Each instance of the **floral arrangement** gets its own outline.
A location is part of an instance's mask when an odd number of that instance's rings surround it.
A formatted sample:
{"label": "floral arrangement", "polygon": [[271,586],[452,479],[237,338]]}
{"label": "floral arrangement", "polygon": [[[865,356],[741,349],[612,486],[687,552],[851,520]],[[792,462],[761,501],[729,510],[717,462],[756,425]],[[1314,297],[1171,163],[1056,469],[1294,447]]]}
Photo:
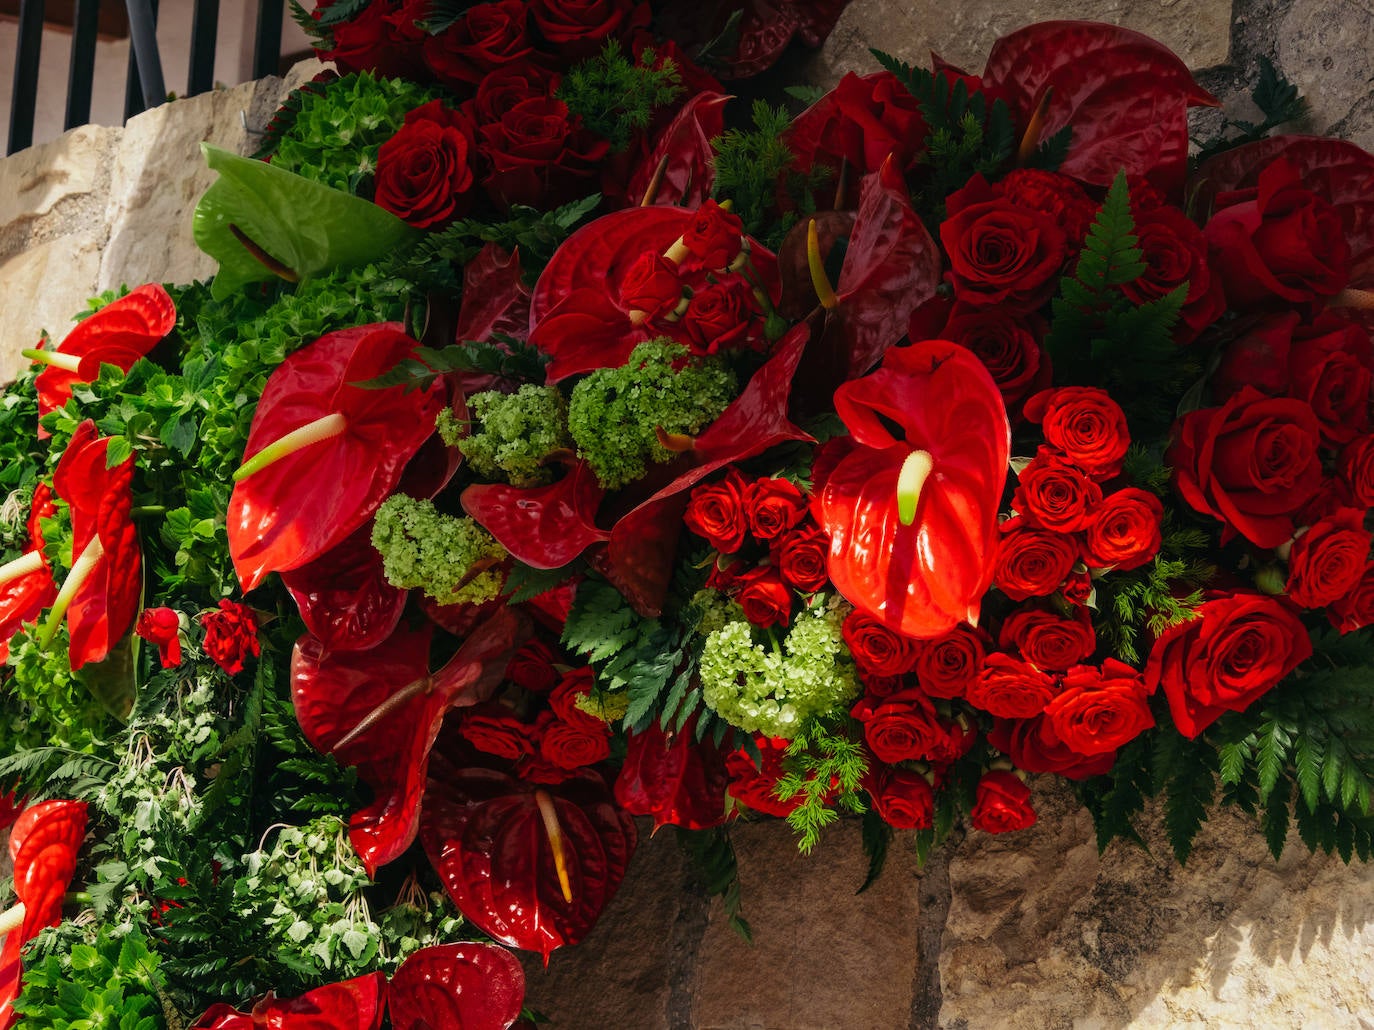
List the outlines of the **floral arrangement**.
{"label": "floral arrangement", "polygon": [[1346,142],[1271,134],[1302,112],[1297,92],[1267,67],[1253,97],[1265,117],[1189,144],[1188,110],[1217,103],[1166,48],[1128,29],[1073,21],[1032,26],[997,41],[981,74],[878,57],[885,70],[734,111],[719,81],[765,71],[793,38],[817,45],[844,4],[604,0],[334,0],[296,14],[337,68],[292,94],[252,160],[206,148],[218,178],[196,209],[195,239],[220,265],[212,281],[104,294],[64,340],[43,340],[0,407],[0,649],[4,656],[0,770],[18,903],[0,916],[3,1019],[53,1027],[507,1027],[529,1018],[514,947],[547,955],[584,937],[620,884],[644,819],[672,827],[746,936],[729,830],[737,819],[785,817],[806,851],[843,812],[861,817],[875,877],[894,831],[912,832],[923,855],[959,823],[1001,834],[1035,822],[1028,776],[1073,780],[1105,849],[1157,796],[1179,862],[1214,802],[1251,811],[1277,857],[1293,822],[1307,847],[1367,859],[1374,837],[1372,345],[1374,158]]}

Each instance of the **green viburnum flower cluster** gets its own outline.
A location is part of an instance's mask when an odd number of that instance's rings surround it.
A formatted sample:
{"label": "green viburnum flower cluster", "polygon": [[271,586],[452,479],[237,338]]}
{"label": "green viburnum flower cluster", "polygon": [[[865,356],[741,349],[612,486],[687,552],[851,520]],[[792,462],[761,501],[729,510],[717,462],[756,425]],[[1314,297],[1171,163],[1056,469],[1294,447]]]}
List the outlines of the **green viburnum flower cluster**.
{"label": "green viburnum flower cluster", "polygon": [[687,347],[662,337],[637,346],[624,366],[595,370],[574,387],[569,405],[569,430],[580,455],[588,461],[603,487],[614,490],[644,476],[649,462],[667,463],[675,454],[658,443],[656,428],[670,434],[696,435],[720,415],[737,393],[737,378],[719,358],[692,359],[678,367],[673,366],[689,358]]}
{"label": "green viburnum flower cluster", "polygon": [[517,486],[525,487],[546,484],[552,479],[551,470],[540,464],[548,454],[559,449],[573,447],[567,430],[568,404],[557,387],[527,384],[511,395],[493,391],[476,394],[467,400],[473,421],[473,433],[457,443],[477,474],[492,479],[504,479]]}
{"label": "green viburnum flower cluster", "polygon": [[405,113],[439,96],[437,92],[404,80],[374,77],[365,72],[347,75],[320,88],[312,87],[299,91],[299,109],[292,124],[280,138],[271,163],[303,177],[339,189],[357,193],[360,185],[375,173],[379,147],[403,126]]}
{"label": "green viburnum flower cluster", "polygon": [[798,617],[780,646],[775,641],[771,650],[754,643],[754,630],[746,620],[731,621],[707,636],[699,665],[703,701],[725,721],[748,732],[762,732],[773,737],[792,738],[808,719],[848,704],[861,692],[856,669],[842,638],[843,609],[836,605],[817,603]]}
{"label": "green viburnum flower cluster", "polygon": [[398,494],[388,499],[377,511],[371,542],[383,558],[385,576],[392,585],[402,588],[420,588],[440,603],[480,602],[496,598],[505,582],[502,574],[494,568],[481,572],[463,584],[474,564],[482,560],[503,561],[508,553],[471,518],[443,515],[429,500],[419,500]]}

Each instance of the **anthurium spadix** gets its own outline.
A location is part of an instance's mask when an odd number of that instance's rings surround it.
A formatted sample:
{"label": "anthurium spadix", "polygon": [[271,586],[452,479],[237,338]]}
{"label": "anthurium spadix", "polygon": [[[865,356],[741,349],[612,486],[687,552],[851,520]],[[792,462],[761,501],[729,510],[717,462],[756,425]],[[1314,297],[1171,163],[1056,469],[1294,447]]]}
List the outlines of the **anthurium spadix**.
{"label": "anthurium spadix", "polygon": [[366,523],[396,487],[408,462],[434,432],[436,414],[444,404],[448,390],[438,379],[423,391],[407,393],[402,385],[373,390],[359,385],[380,376],[411,355],[419,344],[393,323],[361,326],[330,333],[287,358],[269,377],[257,408],[229,507],[227,531],[231,556],[244,590],[252,590],[271,572],[301,568],[335,547]]}
{"label": "anthurium spadix", "polygon": [[828,572],[835,586],[851,603],[898,632],[914,638],[933,638],[964,622],[977,623],[979,601],[990,584],[997,532],[997,514],[1008,469],[1010,429],[1002,398],[989,372],[972,352],[949,341],[928,341],[887,351],[882,366],[871,375],[844,383],[835,392],[835,409],[851,433],[831,444],[840,457],[820,488],[816,503],[819,521],[832,538]]}

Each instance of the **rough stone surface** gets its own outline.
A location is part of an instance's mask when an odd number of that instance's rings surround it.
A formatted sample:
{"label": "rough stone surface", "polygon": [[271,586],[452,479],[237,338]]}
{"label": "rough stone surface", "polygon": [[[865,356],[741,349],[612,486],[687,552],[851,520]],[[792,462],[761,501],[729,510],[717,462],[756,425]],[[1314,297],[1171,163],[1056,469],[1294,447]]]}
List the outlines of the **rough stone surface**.
{"label": "rough stone surface", "polygon": [[83,226],[89,231],[103,223],[99,202],[108,188],[110,153],[120,134],[118,129],[89,125],[72,130],[51,143],[33,147],[0,162],[0,255],[10,254]]}
{"label": "rough stone surface", "polygon": [[1324,134],[1338,135],[1369,149],[1374,148],[1374,97],[1371,93],[1371,83],[1374,79],[1374,10],[1367,4],[1343,0],[1296,0],[1276,26],[1277,64],[1308,98],[1310,107],[1310,128]]}
{"label": "rough stone surface", "polygon": [[[66,235],[7,257],[0,257],[0,296],[3,300],[4,317],[0,324],[0,384],[10,381],[21,371],[25,361],[19,354],[21,349],[35,347],[44,328],[57,340],[71,328],[73,315],[84,307],[86,299],[98,292],[96,285],[100,264],[100,251],[103,241],[96,232]],[[94,223],[90,229],[97,230],[100,223]]]}

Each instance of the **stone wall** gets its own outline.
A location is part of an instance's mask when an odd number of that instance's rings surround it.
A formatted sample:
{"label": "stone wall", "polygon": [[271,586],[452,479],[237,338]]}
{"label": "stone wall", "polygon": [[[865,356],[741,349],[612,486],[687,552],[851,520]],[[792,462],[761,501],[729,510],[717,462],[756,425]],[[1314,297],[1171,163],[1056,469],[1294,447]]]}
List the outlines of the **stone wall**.
{"label": "stone wall", "polygon": [[[584,945],[555,953],[547,969],[528,961],[529,999],[563,1030],[893,1030],[897,1028],[1374,1027],[1374,991],[1365,975],[1374,947],[1374,869],[1308,855],[1295,839],[1281,862],[1274,863],[1248,818],[1217,812],[1183,871],[1174,863],[1155,821],[1146,828],[1147,850],[1118,843],[1099,857],[1088,820],[1063,788],[1039,786],[1040,823],[1019,836],[962,836],[919,869],[909,841],[896,841],[880,882],[856,898],[865,870],[857,822],[842,821],[809,858],[799,856],[787,827],[771,821],[742,824],[735,831],[753,947],[733,935],[718,904],[692,882],[670,830],[645,838],[618,896]],[[61,336],[88,295],[121,282],[189,280],[212,270],[190,241],[189,212],[209,180],[195,146],[204,139],[245,152],[288,85],[272,79],[156,109],[121,129],[84,128],[0,164],[0,382],[18,366],[17,350],[33,344],[41,327]],[[829,84],[848,68],[871,69],[870,44],[916,62],[930,50],[976,69],[995,35],[1034,19],[1095,17],[1150,32],[1180,53],[1207,86],[1233,104],[1253,82],[1261,55],[1272,59],[1313,101],[1308,131],[1337,133],[1374,149],[1374,13],[1364,5],[1336,0],[1213,0],[854,0],[823,52],[795,61],[792,71]]]}

